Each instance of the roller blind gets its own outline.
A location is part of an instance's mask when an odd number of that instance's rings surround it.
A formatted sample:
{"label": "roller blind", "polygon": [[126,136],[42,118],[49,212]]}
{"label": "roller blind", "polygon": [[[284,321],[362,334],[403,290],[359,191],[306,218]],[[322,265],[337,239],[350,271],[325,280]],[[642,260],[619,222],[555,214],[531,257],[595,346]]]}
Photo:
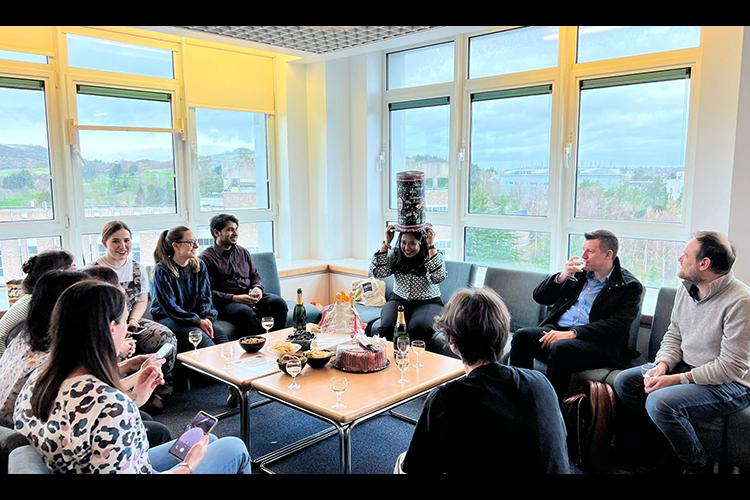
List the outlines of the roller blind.
{"label": "roller blind", "polygon": [[0,49],[11,50],[53,56],[55,55],[55,39],[56,35],[55,28],[51,26],[0,26]]}
{"label": "roller blind", "polygon": [[272,114],[274,110],[274,84],[273,59],[269,57],[188,44],[186,48],[185,71],[187,104],[192,107],[216,107]]}

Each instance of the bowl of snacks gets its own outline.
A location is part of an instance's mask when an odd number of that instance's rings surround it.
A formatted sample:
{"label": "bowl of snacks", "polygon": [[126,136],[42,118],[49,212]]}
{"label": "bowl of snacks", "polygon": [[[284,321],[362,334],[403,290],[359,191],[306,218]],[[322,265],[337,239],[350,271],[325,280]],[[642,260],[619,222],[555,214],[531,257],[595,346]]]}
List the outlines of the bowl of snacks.
{"label": "bowl of snacks", "polygon": [[324,368],[331,359],[333,355],[333,352],[328,350],[322,350],[312,349],[305,352],[304,353],[307,358],[309,365],[313,368]]}
{"label": "bowl of snacks", "polygon": [[251,353],[256,353],[264,346],[266,342],[266,338],[261,336],[246,336],[239,339],[239,344],[246,352]]}
{"label": "bowl of snacks", "polygon": [[273,354],[280,356],[284,354],[291,354],[295,353],[301,349],[301,345],[300,344],[287,341],[282,342],[278,342],[271,345],[268,350]]}
{"label": "bowl of snacks", "polygon": [[278,365],[280,370],[289,375],[286,369],[286,363],[290,360],[295,358],[300,360],[301,367],[300,371],[302,371],[306,365],[308,361],[307,357],[300,353],[287,353],[279,356],[277,360]]}
{"label": "bowl of snacks", "polygon": [[286,339],[287,341],[295,343],[301,346],[301,351],[305,351],[310,349],[311,343],[316,337],[316,333],[309,331],[302,331],[298,332],[294,332],[288,335]]}

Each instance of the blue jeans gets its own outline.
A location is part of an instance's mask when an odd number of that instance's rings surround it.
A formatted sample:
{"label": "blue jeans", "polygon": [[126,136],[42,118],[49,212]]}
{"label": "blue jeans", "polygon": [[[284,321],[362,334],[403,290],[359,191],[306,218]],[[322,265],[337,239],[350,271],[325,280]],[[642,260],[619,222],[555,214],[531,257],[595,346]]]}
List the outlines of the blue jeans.
{"label": "blue jeans", "polygon": [[[192,473],[198,474],[251,474],[250,456],[243,441],[236,437],[224,437],[220,439],[210,433],[209,438],[209,445],[203,458]],[[164,472],[174,467],[181,461],[168,452],[175,440],[150,449],[147,454],[155,472]]]}
{"label": "blue jeans", "polygon": [[[640,367],[634,367],[617,374],[614,384],[616,393],[631,415],[645,417],[644,412],[658,428],[667,440],[679,459],[688,471],[699,471],[707,465],[706,453],[691,423],[691,419],[704,419],[728,415],[750,406],[750,389],[736,382],[713,385],[690,384],[686,385],[674,385],[657,390],[649,394],[645,393]],[[689,371],[689,366],[682,364],[670,373],[679,373]]]}

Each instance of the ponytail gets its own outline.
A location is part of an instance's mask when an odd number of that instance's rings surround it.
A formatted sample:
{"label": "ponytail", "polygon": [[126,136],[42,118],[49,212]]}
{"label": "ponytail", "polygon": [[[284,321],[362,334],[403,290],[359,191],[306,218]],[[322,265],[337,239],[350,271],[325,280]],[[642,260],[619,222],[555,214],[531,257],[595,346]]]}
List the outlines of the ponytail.
{"label": "ponytail", "polygon": [[[190,229],[184,226],[178,226],[168,230],[164,230],[160,235],[154,253],[154,258],[157,263],[160,262],[167,267],[171,274],[178,278],[179,273],[172,259],[174,255],[174,251],[172,247],[173,243],[181,240],[185,232],[190,231]],[[188,261],[196,274],[200,271],[200,261],[196,258],[192,258]]]}

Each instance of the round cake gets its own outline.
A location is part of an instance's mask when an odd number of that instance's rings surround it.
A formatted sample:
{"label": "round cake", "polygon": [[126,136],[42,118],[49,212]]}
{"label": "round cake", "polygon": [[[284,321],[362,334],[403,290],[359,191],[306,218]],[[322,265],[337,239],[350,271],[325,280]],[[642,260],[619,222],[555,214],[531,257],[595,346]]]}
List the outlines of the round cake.
{"label": "round cake", "polygon": [[383,369],[387,366],[387,361],[385,351],[382,347],[373,350],[367,349],[355,342],[346,342],[337,346],[336,357],[336,364],[340,369],[350,372],[371,372]]}

